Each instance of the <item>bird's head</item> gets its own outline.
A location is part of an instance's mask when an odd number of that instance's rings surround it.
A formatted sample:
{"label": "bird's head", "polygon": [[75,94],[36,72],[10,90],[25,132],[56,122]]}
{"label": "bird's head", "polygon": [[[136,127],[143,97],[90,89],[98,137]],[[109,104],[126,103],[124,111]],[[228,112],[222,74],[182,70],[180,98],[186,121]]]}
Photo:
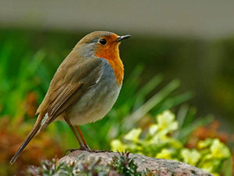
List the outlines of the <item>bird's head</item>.
{"label": "bird's head", "polygon": [[96,31],[87,35],[81,39],[75,47],[74,49],[80,54],[85,57],[94,57],[106,59],[112,67],[116,76],[117,81],[121,84],[122,83],[124,68],[123,70],[123,65],[119,55],[119,46],[122,40],[126,39],[130,37],[130,35],[126,35],[120,36],[114,33],[105,31]]}
{"label": "bird's head", "polygon": [[94,56],[105,59],[110,60],[114,59],[119,56],[119,45],[121,42],[121,41],[130,37],[130,35],[128,35],[120,36],[112,32],[104,31],[96,31],[87,35],[81,39],[78,43],[75,48],[80,49],[81,47],[83,51],[82,53],[86,56]]}

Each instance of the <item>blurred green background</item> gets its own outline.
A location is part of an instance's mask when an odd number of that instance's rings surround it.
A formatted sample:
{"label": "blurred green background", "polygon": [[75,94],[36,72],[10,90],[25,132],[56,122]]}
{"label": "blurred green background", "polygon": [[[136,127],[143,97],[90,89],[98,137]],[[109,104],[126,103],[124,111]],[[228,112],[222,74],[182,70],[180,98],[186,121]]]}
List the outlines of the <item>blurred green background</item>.
{"label": "blurred green background", "polygon": [[[134,127],[139,126],[144,127],[151,123],[152,119],[147,115],[154,116],[168,109],[178,114],[184,110],[188,116],[193,116],[194,120],[198,119],[203,122],[195,127],[206,125],[216,119],[221,126],[219,130],[226,133],[222,139],[232,148],[234,137],[234,58],[234,13],[232,9],[234,3],[226,4],[216,1],[212,1],[212,6],[207,2],[197,1],[190,4],[182,0],[175,4],[161,1],[149,2],[122,1],[114,2],[104,1],[100,3],[95,2],[91,4],[83,1],[71,1],[70,4],[62,1],[32,2],[25,0],[21,2],[8,1],[2,0],[0,4],[0,134],[1,138],[0,145],[0,175],[13,174],[19,167],[23,168],[28,164],[37,164],[40,159],[53,158],[56,154],[61,158],[66,148],[76,148],[78,145],[73,135],[66,124],[59,122],[50,125],[44,133],[37,136],[20,157],[18,163],[10,167],[8,161],[31,128],[35,120],[34,112],[45,95],[51,79],[58,66],[80,39],[88,33],[97,30],[107,30],[112,31],[120,35],[131,34],[132,38],[122,43],[120,47],[121,57],[125,66],[125,76],[123,88],[117,102],[111,112],[102,120],[94,124],[83,125],[81,128],[91,148],[100,149],[109,149],[110,140],[119,136]],[[208,114],[213,114],[213,118],[205,118]]]}

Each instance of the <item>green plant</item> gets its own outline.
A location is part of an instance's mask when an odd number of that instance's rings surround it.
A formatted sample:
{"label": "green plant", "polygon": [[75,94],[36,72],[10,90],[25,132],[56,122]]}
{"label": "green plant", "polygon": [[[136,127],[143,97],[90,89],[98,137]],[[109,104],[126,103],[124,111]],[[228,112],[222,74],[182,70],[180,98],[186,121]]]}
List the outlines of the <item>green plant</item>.
{"label": "green plant", "polygon": [[[130,131],[125,135],[123,141],[118,139],[112,140],[111,145],[112,150],[117,151],[129,151],[129,152],[142,154],[148,156],[159,158],[170,159],[181,161],[198,167],[214,174],[218,176],[224,164],[231,156],[230,151],[226,145],[219,141],[219,139],[207,139],[204,141],[199,141],[196,148],[191,149],[186,147],[184,141],[181,141],[179,137],[180,135],[173,136],[173,133],[177,130],[178,133],[180,133],[179,126],[179,122],[175,120],[175,115],[167,110],[157,116],[156,119],[157,123],[151,124],[148,129],[148,130],[143,132],[142,128],[135,128]],[[182,135],[184,133],[183,128],[181,131]],[[231,170],[231,167],[227,168],[227,169]],[[185,128],[186,132],[188,130]]]}
{"label": "green plant", "polygon": [[116,170],[119,174],[127,176],[140,176],[144,174],[142,172],[138,172],[137,169],[137,165],[135,164],[133,159],[128,157],[130,153],[120,153],[120,156],[116,157],[114,157],[112,162],[111,164],[111,168],[112,166],[113,170]]}
{"label": "green plant", "polygon": [[[44,61],[50,56],[43,48],[37,51],[33,50],[31,45],[32,37],[30,33],[26,35],[19,35],[16,33],[4,33],[7,35],[2,35],[0,31],[0,93],[0,134],[1,138],[0,147],[2,152],[0,152],[0,175],[12,175],[20,172],[19,168],[23,169],[26,163],[36,164],[45,154],[50,159],[52,154],[54,157],[54,151],[58,156],[62,155],[61,145],[57,143],[55,135],[49,135],[45,133],[41,136],[37,136],[33,144],[30,144],[25,152],[23,157],[18,160],[17,164],[10,166],[8,162],[16,150],[19,145],[32,127],[32,126],[36,119],[35,112],[38,105],[38,101],[40,101],[44,95],[49,84],[49,81],[52,76],[50,72],[52,69],[47,68]],[[51,146],[55,146],[53,151],[45,149]],[[40,140],[36,140],[40,137]]]}

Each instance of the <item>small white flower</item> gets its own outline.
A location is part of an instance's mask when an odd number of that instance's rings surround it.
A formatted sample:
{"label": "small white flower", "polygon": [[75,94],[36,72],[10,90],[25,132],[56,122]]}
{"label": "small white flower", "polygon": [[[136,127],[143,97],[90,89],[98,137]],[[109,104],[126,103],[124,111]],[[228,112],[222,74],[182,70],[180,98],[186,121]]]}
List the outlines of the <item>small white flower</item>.
{"label": "small white flower", "polygon": [[150,135],[154,135],[158,130],[158,125],[154,124],[153,124],[149,126],[149,133]]}

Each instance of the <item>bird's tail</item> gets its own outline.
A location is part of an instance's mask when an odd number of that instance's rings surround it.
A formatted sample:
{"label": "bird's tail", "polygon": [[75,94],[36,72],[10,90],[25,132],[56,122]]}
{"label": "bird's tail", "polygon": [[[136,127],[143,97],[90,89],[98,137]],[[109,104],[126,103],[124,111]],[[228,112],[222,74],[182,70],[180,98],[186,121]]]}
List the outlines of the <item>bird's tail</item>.
{"label": "bird's tail", "polygon": [[22,144],[19,148],[18,150],[12,158],[11,157],[10,164],[13,164],[17,159],[21,153],[28,144],[37,133],[40,130],[41,126],[41,120],[43,120],[39,117],[36,122],[33,128],[28,135]]}

